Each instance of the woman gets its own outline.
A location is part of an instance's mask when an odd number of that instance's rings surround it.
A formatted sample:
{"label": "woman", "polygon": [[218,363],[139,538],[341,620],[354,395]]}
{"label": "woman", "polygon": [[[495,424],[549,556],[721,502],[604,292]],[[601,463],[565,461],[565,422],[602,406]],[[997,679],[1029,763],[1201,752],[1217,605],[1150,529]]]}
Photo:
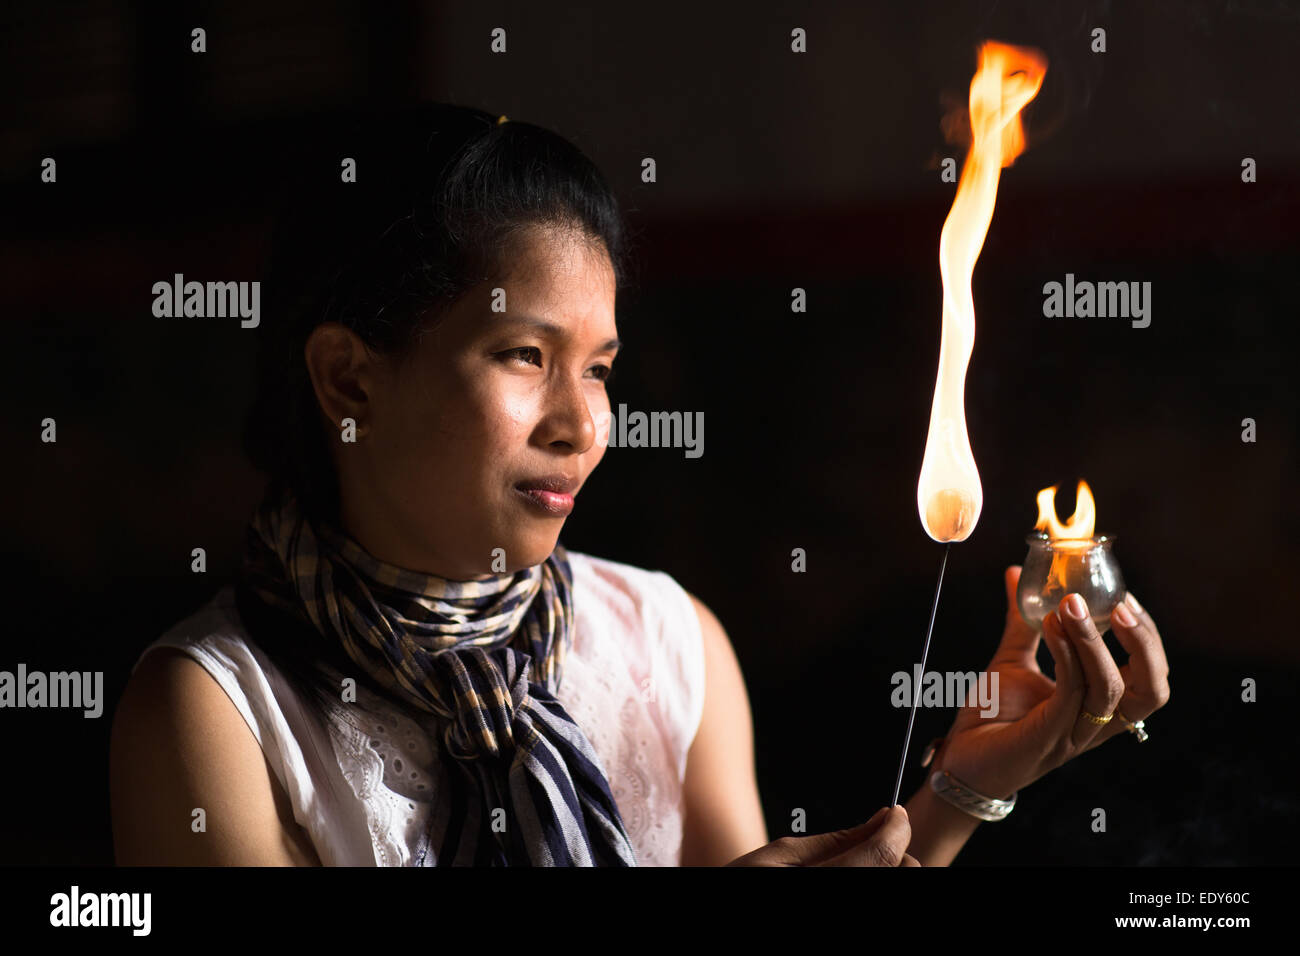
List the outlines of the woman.
{"label": "woman", "polygon": [[[248,420],[247,448],[273,481],[251,524],[240,580],[145,650],[115,715],[111,759],[114,836],[119,863],[297,865],[942,865],[950,862],[980,821],[923,786],[904,808],[884,809],[856,829],[769,842],[755,780],[749,703],[731,643],[713,613],[668,575],[565,550],[557,539],[578,493],[604,455],[610,408],[606,385],[618,348],[614,299],[626,276],[624,235],[616,203],[598,170],[570,144],[544,129],[460,107],[428,106],[381,115],[305,151],[268,275],[258,398]],[[1058,670],[1055,684],[1036,669],[1036,636],[1017,614],[1014,567],[1007,572],[1008,626],[991,668],[1000,671],[1001,707],[995,721],[963,709],[933,763],[977,791],[1004,798],[1062,762],[1124,730],[1082,714],[1145,717],[1167,701],[1167,668],[1154,622],[1136,606],[1113,617],[1131,662],[1118,669],[1086,617],[1053,614],[1044,631]]]}

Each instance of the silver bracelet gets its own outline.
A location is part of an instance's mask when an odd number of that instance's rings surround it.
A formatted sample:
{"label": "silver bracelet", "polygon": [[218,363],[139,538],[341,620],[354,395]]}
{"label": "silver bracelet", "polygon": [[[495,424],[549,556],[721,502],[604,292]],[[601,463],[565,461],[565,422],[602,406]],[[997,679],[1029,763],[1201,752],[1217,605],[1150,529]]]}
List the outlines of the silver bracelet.
{"label": "silver bracelet", "polygon": [[1008,800],[995,799],[980,793],[946,771],[937,770],[930,776],[930,785],[935,794],[948,803],[981,820],[995,822],[1004,819],[1014,807],[1019,792],[1013,794]]}
{"label": "silver bracelet", "polygon": [[[947,771],[936,770],[930,777],[930,785],[935,794],[946,802],[979,819],[994,822],[1005,818],[1014,807],[1019,792],[1013,794],[1008,800],[1000,800],[980,793]],[[946,740],[942,737],[936,737],[928,744],[923,753],[921,763],[922,767],[928,767]]]}

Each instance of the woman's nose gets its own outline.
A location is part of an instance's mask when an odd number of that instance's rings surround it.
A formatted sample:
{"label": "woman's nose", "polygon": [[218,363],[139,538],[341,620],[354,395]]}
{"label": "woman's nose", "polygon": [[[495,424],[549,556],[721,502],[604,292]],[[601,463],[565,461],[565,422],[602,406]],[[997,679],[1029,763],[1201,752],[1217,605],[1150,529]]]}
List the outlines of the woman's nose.
{"label": "woman's nose", "polygon": [[580,382],[566,376],[557,383],[548,392],[546,422],[547,432],[546,439],[549,444],[564,443],[579,453],[587,451],[594,443],[596,436],[596,427],[585,392]]}

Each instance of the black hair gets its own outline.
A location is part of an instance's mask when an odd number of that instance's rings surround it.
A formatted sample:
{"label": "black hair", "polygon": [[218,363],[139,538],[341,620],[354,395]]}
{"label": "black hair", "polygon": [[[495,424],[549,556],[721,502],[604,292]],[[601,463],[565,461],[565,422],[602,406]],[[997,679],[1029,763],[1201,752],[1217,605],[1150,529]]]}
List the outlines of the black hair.
{"label": "black hair", "polygon": [[[311,133],[300,138],[285,172],[285,199],[277,221],[265,278],[255,397],[244,424],[243,447],[252,463],[269,477],[267,496],[295,495],[309,521],[338,523],[338,484],[327,441],[337,433],[321,414],[304,359],[304,346],[313,328],[331,320],[345,325],[370,348],[401,362],[419,338],[466,293],[484,281],[502,281],[511,269],[511,250],[525,228],[538,225],[572,228],[608,253],[619,289],[628,284],[630,259],[625,225],[615,195],[593,162],[568,140],[545,128],[465,106],[427,103],[319,118]],[[327,712],[340,712],[339,674],[347,674],[383,694],[335,645],[255,598],[241,578],[238,592],[240,613],[255,641],[294,685]]]}

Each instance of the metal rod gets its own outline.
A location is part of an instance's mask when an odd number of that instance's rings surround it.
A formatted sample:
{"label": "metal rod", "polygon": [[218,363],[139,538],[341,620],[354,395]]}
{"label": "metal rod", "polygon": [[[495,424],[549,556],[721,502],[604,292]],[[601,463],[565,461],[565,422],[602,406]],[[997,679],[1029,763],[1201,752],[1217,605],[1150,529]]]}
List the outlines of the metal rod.
{"label": "metal rod", "polygon": [[[951,542],[948,542],[945,547],[936,585],[921,661],[921,681],[924,681],[925,669],[943,578]],[[891,807],[898,805],[898,798],[917,707],[921,695],[920,686],[912,687],[913,700],[901,755]]]}

